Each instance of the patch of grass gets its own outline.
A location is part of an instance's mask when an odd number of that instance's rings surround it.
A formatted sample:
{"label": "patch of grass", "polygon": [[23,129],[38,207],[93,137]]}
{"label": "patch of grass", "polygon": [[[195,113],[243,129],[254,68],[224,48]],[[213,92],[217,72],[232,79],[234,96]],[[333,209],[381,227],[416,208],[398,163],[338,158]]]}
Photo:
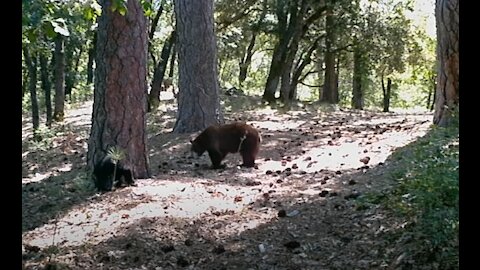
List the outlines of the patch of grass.
{"label": "patch of grass", "polygon": [[393,190],[391,196],[387,196],[383,200],[384,205],[399,215],[405,216],[411,221],[413,226],[409,226],[404,233],[413,235],[413,239],[406,244],[405,248],[414,262],[421,265],[438,265],[442,269],[458,269],[459,261],[458,241],[459,223],[459,145],[458,121],[447,128],[435,127],[423,138],[395,153],[391,158],[399,164],[389,175],[399,181],[398,186]]}

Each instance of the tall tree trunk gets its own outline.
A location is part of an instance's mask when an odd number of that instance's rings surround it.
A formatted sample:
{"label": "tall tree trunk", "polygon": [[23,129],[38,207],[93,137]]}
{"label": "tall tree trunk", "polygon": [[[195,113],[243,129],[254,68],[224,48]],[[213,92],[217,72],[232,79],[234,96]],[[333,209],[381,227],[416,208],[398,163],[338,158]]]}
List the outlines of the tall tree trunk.
{"label": "tall tree trunk", "polygon": [[53,119],[57,122],[62,122],[64,118],[65,91],[65,84],[64,86],[65,78],[65,66],[64,43],[64,37],[58,34],[55,40],[55,66],[54,70],[55,82],[55,99]]}
{"label": "tall tree trunk", "polygon": [[353,83],[352,84],[353,91],[352,102],[352,108],[357,109],[363,110],[364,106],[364,101],[362,85],[364,74],[363,52],[357,45],[354,49],[353,56],[354,60]]}
{"label": "tall tree trunk", "polygon": [[385,88],[384,77],[382,73],[381,80],[383,96],[383,112],[389,112],[390,101],[391,95],[391,86],[392,82],[390,78],[387,78],[387,85]]}
{"label": "tall tree trunk", "polygon": [[159,105],[160,97],[160,93],[162,90],[162,83],[164,79],[164,75],[167,67],[168,60],[175,38],[175,31],[173,31],[169,37],[165,42],[162,50],[160,59],[154,71],[154,76],[153,78],[148,100],[148,105],[149,111],[155,112]]}
{"label": "tall tree trunk", "polygon": [[323,89],[323,94],[321,98],[321,102],[326,102],[331,104],[335,104],[339,102],[337,83],[336,58],[333,48],[335,43],[334,22],[333,10],[334,8],[334,1],[328,1],[326,19],[325,26],[326,32],[325,47],[326,45],[324,58],[325,62],[325,71]]}
{"label": "tall tree trunk", "polygon": [[51,83],[49,74],[49,70],[48,61],[46,57],[42,52],[40,55],[40,69],[42,85],[43,90],[45,95],[46,117],[46,124],[49,128],[50,127],[52,122],[52,113],[51,92]]}
{"label": "tall tree trunk", "polygon": [[174,129],[174,133],[182,133],[199,131],[213,124],[224,123],[223,114],[220,106],[217,64],[217,56],[213,14],[214,8],[213,0],[198,0],[194,1],[182,0],[175,0],[175,11],[177,26],[177,34],[179,81],[178,110],[177,119]]}
{"label": "tall tree trunk", "polygon": [[438,70],[436,91],[435,108],[433,123],[440,126],[447,126],[455,110],[458,106],[459,94],[459,52],[458,48],[459,30],[459,0],[437,0],[435,9],[437,28],[437,60]]}
{"label": "tall tree trunk", "polygon": [[30,80],[29,83],[29,88],[31,104],[32,119],[34,138],[35,140],[39,140],[40,138],[37,133],[39,126],[39,110],[37,96],[36,92],[37,76],[37,56],[34,54],[31,55],[26,46],[23,46],[23,52],[25,61],[28,68]]}
{"label": "tall tree trunk", "polygon": [[93,33],[93,37],[92,42],[88,51],[87,73],[87,84],[89,84],[93,82],[94,74],[93,66],[95,58],[96,50],[97,36],[97,32],[96,29]]}
{"label": "tall tree trunk", "polygon": [[147,94],[146,70],[147,62],[147,21],[140,2],[136,0],[127,0],[127,13],[123,16],[116,11],[111,10],[111,0],[101,0],[102,13],[98,21],[96,67],[92,124],[88,147],[88,165],[90,169],[105,157],[110,147],[119,147],[125,151],[126,157],[122,162],[132,170],[134,178],[148,178],[150,175],[147,143],[146,124]]}

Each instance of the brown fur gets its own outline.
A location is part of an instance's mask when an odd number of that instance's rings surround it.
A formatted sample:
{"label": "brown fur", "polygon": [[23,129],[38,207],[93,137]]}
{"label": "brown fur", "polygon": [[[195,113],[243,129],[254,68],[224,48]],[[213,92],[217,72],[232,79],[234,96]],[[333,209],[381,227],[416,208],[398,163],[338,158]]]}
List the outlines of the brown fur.
{"label": "brown fur", "polygon": [[243,158],[243,162],[242,166],[249,167],[253,167],[255,164],[255,160],[258,153],[261,140],[260,134],[258,132],[254,127],[241,122],[233,122],[235,123],[220,125],[213,125],[207,128],[192,141],[191,151],[196,153],[200,156],[206,151],[208,152],[212,163],[212,167],[216,169],[224,167],[221,163],[222,161],[228,153],[235,153],[239,152]]}

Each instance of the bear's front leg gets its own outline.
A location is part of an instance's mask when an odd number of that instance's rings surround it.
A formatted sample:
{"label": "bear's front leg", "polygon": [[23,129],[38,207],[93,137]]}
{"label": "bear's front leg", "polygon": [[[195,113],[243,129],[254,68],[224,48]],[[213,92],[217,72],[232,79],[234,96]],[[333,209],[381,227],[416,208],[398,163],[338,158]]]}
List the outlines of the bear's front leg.
{"label": "bear's front leg", "polygon": [[227,166],[223,164],[221,164],[221,162],[225,156],[225,155],[213,150],[209,150],[208,152],[212,163],[212,168],[215,169],[223,169]]}

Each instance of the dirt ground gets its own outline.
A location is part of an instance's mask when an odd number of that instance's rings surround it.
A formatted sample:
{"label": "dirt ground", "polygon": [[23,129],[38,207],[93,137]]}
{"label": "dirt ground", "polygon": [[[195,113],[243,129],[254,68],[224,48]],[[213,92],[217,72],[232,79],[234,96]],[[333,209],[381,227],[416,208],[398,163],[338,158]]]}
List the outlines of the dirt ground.
{"label": "dirt ground", "polygon": [[402,269],[410,263],[399,245],[390,241],[410,222],[396,217],[378,205],[361,201],[368,193],[385,194],[396,182],[387,174],[395,164],[387,159],[395,149],[406,145],[428,131],[432,117],[431,113],[411,112],[385,113],[334,109],[321,111],[317,105],[300,105],[284,113],[265,106],[257,106],[258,98],[234,96],[225,105],[227,122],[239,119],[255,126],[262,134],[262,142],[256,168],[240,168],[241,159],[239,154],[229,154],[225,161],[227,169],[211,171],[208,154],[196,159],[189,158],[189,142],[196,134],[171,134],[175,118],[175,101],[165,96],[158,113],[149,116],[148,128],[149,154],[152,178],[136,180],[137,186],[127,187],[103,194],[96,193],[85,169],[85,158],[91,118],[91,102],[66,112],[66,121],[51,142],[51,149],[41,150],[30,143],[31,128],[26,122],[23,129],[22,202],[23,269],[306,269]]}

